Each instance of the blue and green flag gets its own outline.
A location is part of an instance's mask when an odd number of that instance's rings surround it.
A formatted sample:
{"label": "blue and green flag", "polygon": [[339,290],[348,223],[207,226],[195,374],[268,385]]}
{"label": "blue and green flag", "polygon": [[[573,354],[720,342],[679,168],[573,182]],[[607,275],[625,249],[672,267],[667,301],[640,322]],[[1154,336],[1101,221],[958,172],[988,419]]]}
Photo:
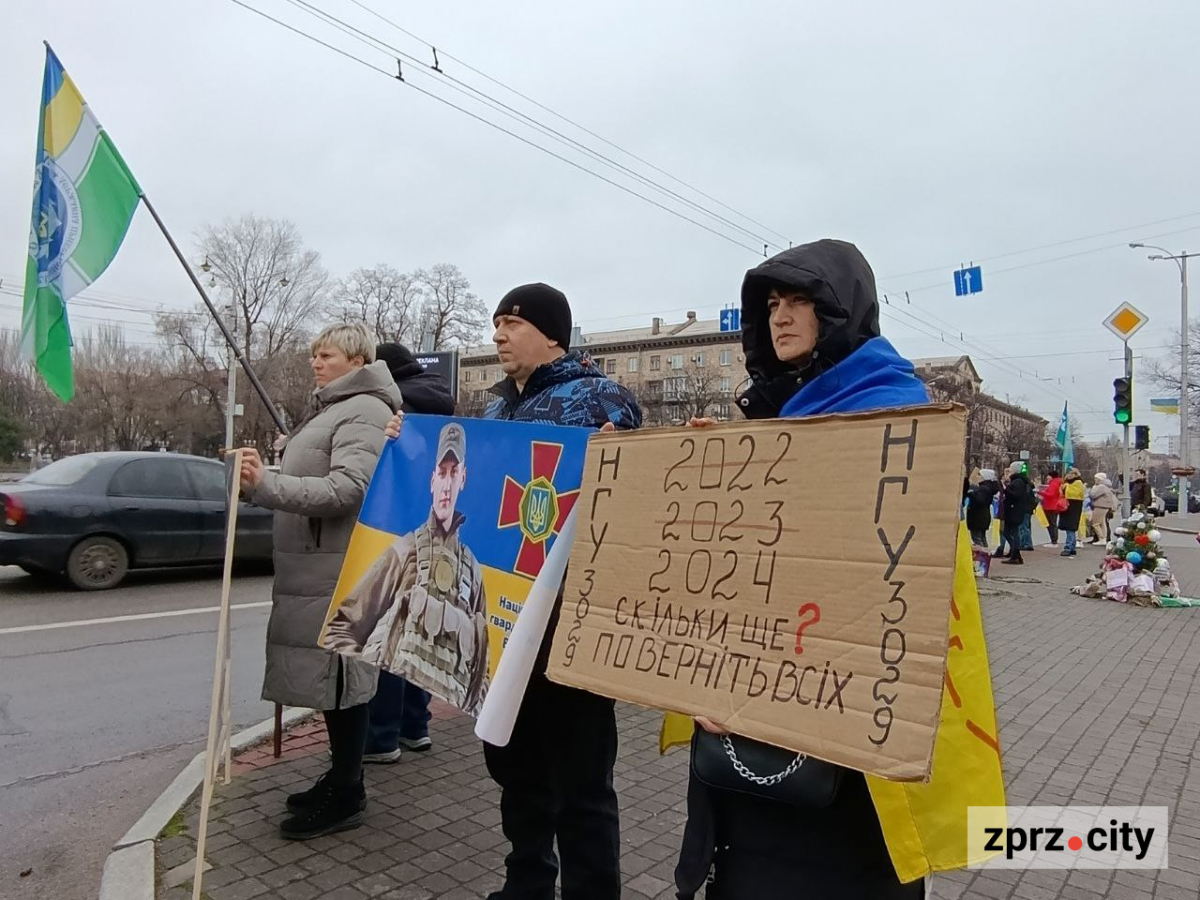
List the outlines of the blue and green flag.
{"label": "blue and green flag", "polygon": [[141,193],[137,182],[48,44],[39,121],[32,218],[23,305],[21,346],[22,356],[33,363],[51,390],[65,403],[74,396],[74,387],[68,307],[70,299],[97,279],[113,260],[125,236]]}
{"label": "blue and green flag", "polygon": [[1070,467],[1074,465],[1074,459],[1073,444],[1071,436],[1067,402],[1064,402],[1064,407],[1055,441],[1059,458],[1065,467]]}

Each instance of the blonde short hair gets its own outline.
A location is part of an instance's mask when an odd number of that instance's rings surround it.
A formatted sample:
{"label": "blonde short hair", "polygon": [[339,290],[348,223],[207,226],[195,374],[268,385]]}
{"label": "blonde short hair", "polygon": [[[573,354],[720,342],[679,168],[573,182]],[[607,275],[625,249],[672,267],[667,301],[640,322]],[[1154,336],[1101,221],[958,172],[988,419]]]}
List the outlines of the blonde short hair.
{"label": "blonde short hair", "polygon": [[350,359],[361,356],[366,364],[374,363],[376,342],[364,325],[357,323],[331,325],[322,330],[311,343],[311,354],[315,356],[319,349],[326,346],[335,348],[342,352]]}

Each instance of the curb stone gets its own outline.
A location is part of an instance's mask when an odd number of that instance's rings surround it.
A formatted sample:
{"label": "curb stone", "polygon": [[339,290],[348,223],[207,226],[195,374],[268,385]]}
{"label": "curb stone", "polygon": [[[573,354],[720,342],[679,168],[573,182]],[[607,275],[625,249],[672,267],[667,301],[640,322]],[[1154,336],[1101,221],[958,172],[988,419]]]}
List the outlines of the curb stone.
{"label": "curb stone", "polygon": [[[103,869],[99,894],[100,900],[155,900],[155,840],[175,815],[192,797],[203,784],[205,751],[201,750],[184,768],[137,821],[114,846],[107,858]],[[232,752],[240,751],[263,741],[272,735],[275,721],[272,717],[233,735],[230,741]],[[314,715],[312,709],[294,708],[285,711],[283,718],[284,729]]]}
{"label": "curb stone", "polygon": [[1158,530],[1171,533],[1192,536],[1196,535],[1196,531],[1192,530],[1161,525],[1156,522],[1155,526]]}

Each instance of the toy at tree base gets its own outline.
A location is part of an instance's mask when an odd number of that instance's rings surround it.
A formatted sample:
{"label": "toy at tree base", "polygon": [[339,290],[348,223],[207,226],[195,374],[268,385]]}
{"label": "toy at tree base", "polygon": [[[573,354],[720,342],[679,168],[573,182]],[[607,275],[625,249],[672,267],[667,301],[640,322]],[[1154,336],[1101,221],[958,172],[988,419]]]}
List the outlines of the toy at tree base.
{"label": "toy at tree base", "polygon": [[1172,572],[1169,561],[1159,543],[1163,535],[1155,526],[1155,518],[1152,513],[1138,509],[1113,530],[1113,536],[1106,546],[1106,554],[1099,573],[1089,578],[1085,584],[1072,588],[1072,593],[1091,598],[1105,598],[1138,606],[1171,607],[1200,606],[1200,601],[1180,597],[1179,586]]}

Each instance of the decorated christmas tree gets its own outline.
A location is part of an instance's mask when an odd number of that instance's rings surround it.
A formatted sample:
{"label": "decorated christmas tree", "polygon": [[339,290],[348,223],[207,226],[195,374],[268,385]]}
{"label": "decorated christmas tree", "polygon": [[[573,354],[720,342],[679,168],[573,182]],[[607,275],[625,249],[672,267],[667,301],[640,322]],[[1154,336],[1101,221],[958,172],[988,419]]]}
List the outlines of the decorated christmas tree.
{"label": "decorated christmas tree", "polygon": [[1089,577],[1085,583],[1072,588],[1072,593],[1090,598],[1105,598],[1138,606],[1169,607],[1200,607],[1200,600],[1180,596],[1179,585],[1172,573],[1170,564],[1160,544],[1163,535],[1155,526],[1154,515],[1144,511],[1136,511],[1114,529],[1112,538],[1106,545],[1107,551],[1099,572]]}
{"label": "decorated christmas tree", "polygon": [[1137,511],[1123,521],[1121,525],[1114,529],[1113,536],[1106,548],[1108,556],[1129,564],[1135,574],[1144,570],[1153,573],[1166,558],[1159,545],[1162,536],[1160,531],[1155,528],[1155,520],[1152,514],[1142,511]]}

